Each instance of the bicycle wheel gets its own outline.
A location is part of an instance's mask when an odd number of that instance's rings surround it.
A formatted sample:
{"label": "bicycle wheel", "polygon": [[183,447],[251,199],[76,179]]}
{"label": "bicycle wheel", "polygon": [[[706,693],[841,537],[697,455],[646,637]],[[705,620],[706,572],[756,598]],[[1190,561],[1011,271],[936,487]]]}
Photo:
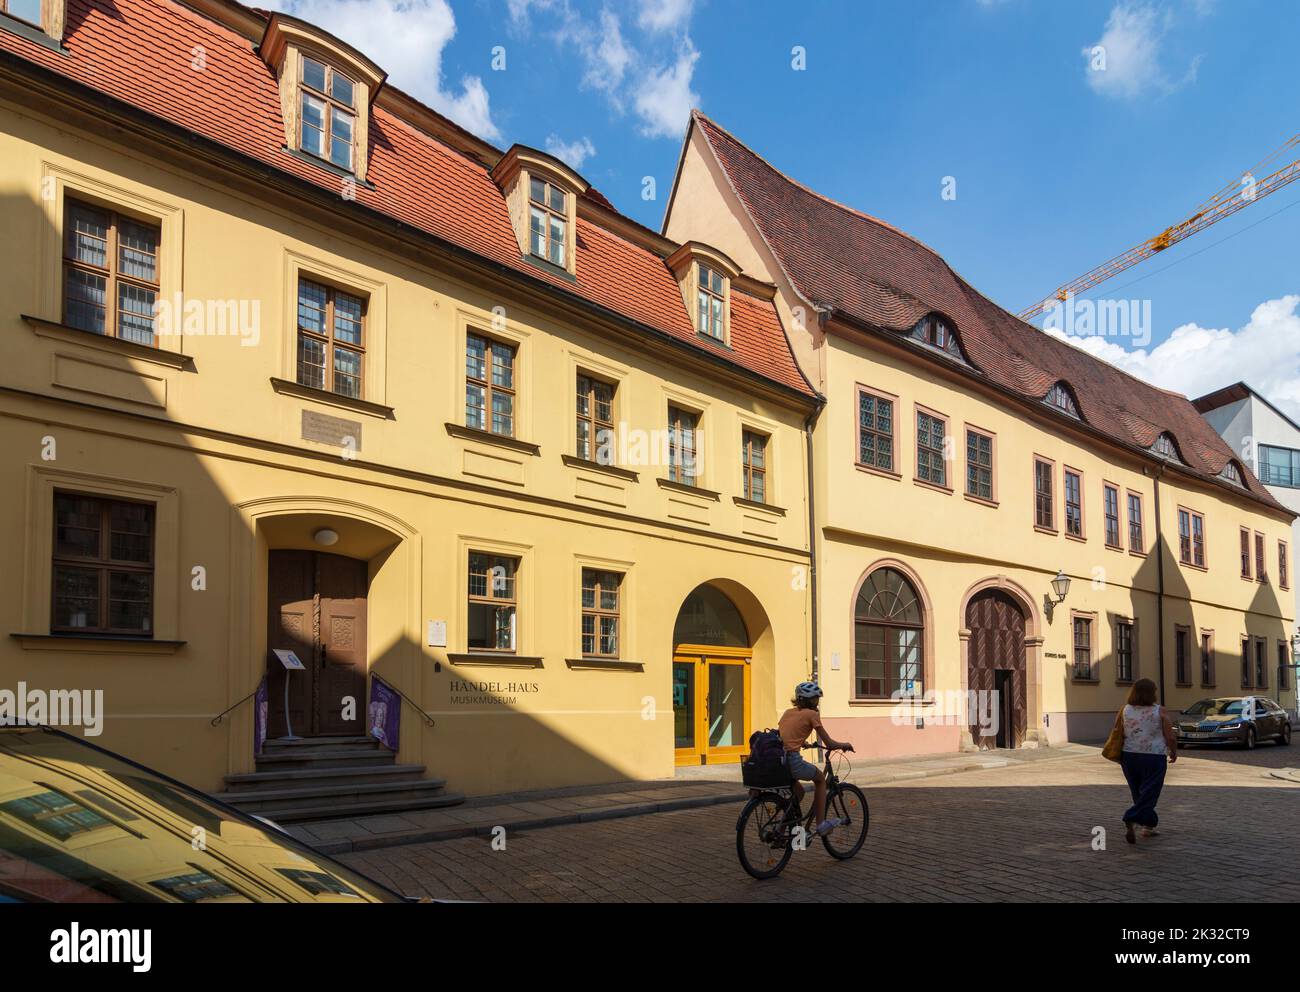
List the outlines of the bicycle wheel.
{"label": "bicycle wheel", "polygon": [[832,857],[843,860],[853,857],[860,849],[865,841],[869,827],[869,811],[866,797],[860,789],[850,784],[840,784],[832,795],[827,796],[827,817],[844,821],[821,838],[825,847]]}
{"label": "bicycle wheel", "polygon": [[784,868],[791,855],[790,832],[785,820],[789,801],[776,793],[764,792],[749,801],[742,812],[737,825],[737,853],[742,866],[748,874],[759,880],[775,877]]}

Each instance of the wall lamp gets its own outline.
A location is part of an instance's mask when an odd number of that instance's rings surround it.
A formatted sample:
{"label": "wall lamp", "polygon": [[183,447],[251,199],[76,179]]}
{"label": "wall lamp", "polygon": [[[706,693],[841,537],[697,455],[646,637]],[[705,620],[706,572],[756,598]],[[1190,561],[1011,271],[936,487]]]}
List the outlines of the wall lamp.
{"label": "wall lamp", "polygon": [[[1059,569],[1057,575],[1051,580],[1052,594],[1044,594],[1044,608],[1048,621],[1051,622],[1055,607],[1066,600],[1072,580]],[[1054,593],[1055,599],[1051,598]]]}

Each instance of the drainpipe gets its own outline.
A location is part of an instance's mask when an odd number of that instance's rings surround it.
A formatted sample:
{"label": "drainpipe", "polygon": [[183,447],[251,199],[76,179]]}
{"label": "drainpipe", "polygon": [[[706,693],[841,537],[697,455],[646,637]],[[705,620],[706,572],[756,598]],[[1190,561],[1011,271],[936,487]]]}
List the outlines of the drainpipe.
{"label": "drainpipe", "polygon": [[825,399],[819,399],[817,406],[805,420],[804,427],[807,470],[807,512],[809,555],[809,594],[811,598],[810,616],[811,634],[811,680],[819,682],[819,617],[815,491],[815,477],[813,429],[825,405]]}
{"label": "drainpipe", "polygon": [[1166,697],[1165,686],[1165,638],[1164,607],[1165,587],[1163,554],[1164,548],[1160,504],[1160,480],[1163,475],[1165,468],[1162,464],[1154,475],[1154,509],[1156,529],[1157,577],[1158,588],[1157,592],[1158,656],[1159,673],[1158,686],[1161,705],[1164,705]]}

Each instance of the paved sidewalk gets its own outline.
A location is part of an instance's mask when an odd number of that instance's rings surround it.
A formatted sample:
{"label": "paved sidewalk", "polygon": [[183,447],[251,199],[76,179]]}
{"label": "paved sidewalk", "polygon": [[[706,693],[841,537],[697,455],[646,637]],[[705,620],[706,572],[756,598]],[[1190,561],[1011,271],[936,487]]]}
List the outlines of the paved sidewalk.
{"label": "paved sidewalk", "polygon": [[[489,834],[498,826],[513,831],[627,817],[744,801],[748,794],[740,783],[739,765],[683,767],[673,779],[628,782],[471,798],[458,807],[286,825],[286,831],[324,853],[335,854]],[[1099,747],[1071,744],[1059,747],[904,758],[856,762],[846,779],[861,785],[875,785],[1045,761],[1085,757],[1099,753]]]}

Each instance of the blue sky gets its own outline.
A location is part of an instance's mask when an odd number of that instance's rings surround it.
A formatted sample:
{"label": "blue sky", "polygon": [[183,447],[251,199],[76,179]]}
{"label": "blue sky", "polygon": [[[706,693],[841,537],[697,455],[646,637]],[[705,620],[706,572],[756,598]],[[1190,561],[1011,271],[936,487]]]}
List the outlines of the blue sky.
{"label": "blue sky", "polygon": [[[1290,0],[856,0],[750,0],[278,0],[284,6],[354,42],[388,70],[392,81],[503,148],[516,141],[553,150],[572,163],[625,213],[658,230],[690,107],[697,106],[789,174],[824,194],[887,220],[929,244],[977,288],[1014,311],[1189,214],[1200,202],[1300,131],[1300,85],[1293,70],[1300,5]],[[1091,338],[1081,344],[1138,375],[1194,395],[1242,377],[1300,416],[1300,186],[1299,181],[1097,288],[1100,298],[1150,301],[1152,341]],[[648,202],[640,196],[645,175],[655,177],[659,196]],[[803,46],[805,69],[792,68],[794,46]],[[946,176],[955,180],[956,198],[941,196]],[[1094,47],[1104,48],[1105,69],[1095,69]]]}

